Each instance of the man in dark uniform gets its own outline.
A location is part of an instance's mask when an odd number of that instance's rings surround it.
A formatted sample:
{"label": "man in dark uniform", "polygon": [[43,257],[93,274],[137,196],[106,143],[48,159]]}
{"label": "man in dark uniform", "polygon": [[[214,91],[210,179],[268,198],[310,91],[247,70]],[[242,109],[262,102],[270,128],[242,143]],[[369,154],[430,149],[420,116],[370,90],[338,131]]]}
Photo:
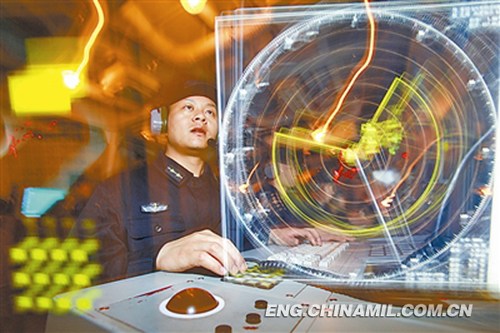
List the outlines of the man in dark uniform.
{"label": "man in dark uniform", "polygon": [[[215,90],[200,82],[188,82],[184,87],[183,94],[176,97],[170,106],[167,121],[168,144],[165,151],[152,164],[145,164],[122,173],[106,181],[98,186],[78,219],[77,230],[80,235],[99,239],[101,247],[96,256],[103,268],[102,282],[151,272],[156,269],[180,272],[200,267],[221,275],[243,272],[247,267],[243,258],[232,242],[219,236],[220,228],[220,192],[217,178],[206,163],[207,157],[213,148],[209,144],[209,140],[215,140],[218,130],[217,114],[215,102]],[[312,245],[320,245],[323,237],[313,228],[292,228],[270,229],[270,241],[282,245],[295,245],[302,239],[307,239]]]}
{"label": "man in dark uniform", "polygon": [[[98,186],[78,219],[78,234],[99,239],[101,245],[97,257],[103,268],[102,280],[106,281],[146,273],[158,269],[178,272],[201,266],[219,275],[241,272],[246,269],[245,261],[232,243],[216,234],[220,231],[220,201],[218,180],[205,161],[211,148],[208,141],[217,137],[218,128],[215,91],[202,82],[189,82],[184,86],[183,95],[178,95],[170,106],[167,121],[168,144],[165,151],[152,164],[145,164],[111,178]],[[84,221],[91,221],[92,228]]]}

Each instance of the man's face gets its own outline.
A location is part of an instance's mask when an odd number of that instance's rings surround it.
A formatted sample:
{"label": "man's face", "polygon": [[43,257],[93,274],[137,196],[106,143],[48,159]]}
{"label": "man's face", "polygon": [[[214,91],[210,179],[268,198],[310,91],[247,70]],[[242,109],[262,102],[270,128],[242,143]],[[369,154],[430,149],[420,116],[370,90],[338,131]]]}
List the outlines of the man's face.
{"label": "man's face", "polygon": [[207,97],[201,96],[190,96],[171,105],[168,118],[168,135],[169,149],[173,148],[181,153],[191,155],[207,148],[207,143],[209,139],[215,139],[217,135],[218,130],[217,113],[215,103]]}

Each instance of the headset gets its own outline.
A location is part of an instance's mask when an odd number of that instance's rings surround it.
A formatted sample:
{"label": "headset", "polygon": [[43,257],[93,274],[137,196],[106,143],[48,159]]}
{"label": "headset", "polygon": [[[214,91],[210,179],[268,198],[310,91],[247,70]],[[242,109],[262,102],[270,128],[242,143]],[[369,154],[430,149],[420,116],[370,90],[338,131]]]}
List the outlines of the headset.
{"label": "headset", "polygon": [[169,108],[168,106],[162,106],[155,108],[150,111],[150,129],[153,134],[163,134],[167,133],[167,124]]}
{"label": "headset", "polygon": [[[152,133],[157,135],[160,134],[167,134],[167,123],[168,119],[169,107],[165,106],[161,106],[156,108],[155,108],[150,111],[150,129]],[[216,150],[218,143],[217,139],[210,138],[207,142],[209,149]]]}

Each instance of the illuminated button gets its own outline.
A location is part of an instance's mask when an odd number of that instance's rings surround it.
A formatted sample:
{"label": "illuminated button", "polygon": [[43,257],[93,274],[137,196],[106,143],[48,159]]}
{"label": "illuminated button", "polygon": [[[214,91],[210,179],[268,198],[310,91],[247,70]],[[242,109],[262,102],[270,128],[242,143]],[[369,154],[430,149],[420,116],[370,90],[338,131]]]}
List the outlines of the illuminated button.
{"label": "illuminated button", "polygon": [[159,233],[163,230],[162,226],[158,225],[154,225],[156,226],[154,228],[155,232]]}
{"label": "illuminated button", "polygon": [[10,258],[12,263],[17,264],[26,262],[28,258],[28,253],[26,249],[20,248],[11,248],[9,251]]}
{"label": "illuminated button", "polygon": [[257,309],[266,309],[268,304],[268,302],[264,300],[256,300],[254,306]]}
{"label": "illuminated button", "polygon": [[198,314],[207,312],[216,308],[220,303],[215,299],[211,293],[203,289],[194,287],[182,290],[173,296],[169,301],[166,306],[167,310],[179,314]]}
{"label": "illuminated button", "polygon": [[67,250],[71,250],[78,247],[79,244],[78,239],[74,238],[66,238],[61,245],[61,248]]}
{"label": "illuminated button", "polygon": [[31,281],[31,277],[28,273],[20,271],[15,271],[17,272],[13,272],[12,276],[13,284],[14,287],[19,288],[24,287],[30,285]]}
{"label": "illuminated button", "polygon": [[99,243],[97,239],[86,239],[83,243],[81,247],[83,249],[90,253],[95,253],[99,248]]}
{"label": "illuminated button", "polygon": [[68,254],[66,250],[61,248],[55,248],[57,249],[52,249],[50,252],[51,259],[55,261],[62,262],[67,261],[68,259]]}
{"label": "illuminated button", "polygon": [[73,277],[73,283],[78,286],[81,287],[87,287],[91,285],[91,282],[90,277],[84,274],[75,274]]}
{"label": "illuminated button", "polygon": [[23,240],[19,245],[20,247],[27,248],[31,248],[35,246],[39,243],[40,239],[38,237],[32,236],[28,236],[23,239]]}
{"label": "illuminated button", "polygon": [[46,250],[41,248],[35,248],[30,251],[30,258],[36,261],[45,261],[48,259],[48,255]]}
{"label": "illuminated button", "polygon": [[53,249],[58,247],[59,245],[59,241],[57,238],[53,237],[49,237],[45,239],[44,239],[41,245],[44,249]]}
{"label": "illuminated button", "polygon": [[215,333],[232,333],[232,327],[229,325],[218,325],[215,329]]}
{"label": "illuminated button", "polygon": [[58,285],[65,286],[69,285],[71,280],[70,279],[69,275],[62,273],[56,273],[55,275],[54,273],[53,280],[54,284]]}
{"label": "illuminated button", "polygon": [[261,317],[259,314],[255,313],[250,313],[246,315],[246,322],[249,324],[253,325],[260,324],[261,322]]}
{"label": "illuminated button", "polygon": [[100,264],[93,263],[85,266],[82,271],[82,274],[84,274],[92,278],[97,276],[102,273],[102,268]]}
{"label": "illuminated button", "polygon": [[33,283],[46,286],[47,285],[49,285],[51,281],[50,280],[50,276],[47,274],[42,272],[38,272],[33,275]]}
{"label": "illuminated button", "polygon": [[78,248],[71,251],[71,259],[76,262],[87,262],[88,260],[88,252],[82,249]]}
{"label": "illuminated button", "polygon": [[14,297],[14,299],[15,309],[20,312],[22,312],[33,309],[34,305],[33,299],[31,296],[25,295],[19,295]]}
{"label": "illuminated button", "polygon": [[52,309],[53,307],[53,302],[52,298],[44,295],[40,296],[37,296],[35,299],[35,304],[37,309],[45,312]]}
{"label": "illuminated button", "polygon": [[92,309],[93,304],[92,299],[85,297],[81,297],[83,298],[78,298],[75,303],[77,309],[78,309],[82,311],[88,311]]}
{"label": "illuminated button", "polygon": [[62,298],[57,298],[55,301],[55,312],[58,313],[65,313],[70,311],[72,305],[71,298],[67,297],[60,297]]}

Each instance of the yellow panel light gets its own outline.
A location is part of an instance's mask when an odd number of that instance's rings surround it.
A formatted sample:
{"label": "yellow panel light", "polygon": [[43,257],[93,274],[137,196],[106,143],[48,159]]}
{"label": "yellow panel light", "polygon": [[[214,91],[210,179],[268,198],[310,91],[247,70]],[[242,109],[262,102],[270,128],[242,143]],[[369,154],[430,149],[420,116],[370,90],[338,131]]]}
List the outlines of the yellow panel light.
{"label": "yellow panel light", "polygon": [[46,250],[42,248],[35,248],[30,250],[30,258],[36,261],[46,261],[48,258],[48,254]]}
{"label": "yellow panel light", "polygon": [[13,286],[16,288],[22,288],[30,285],[31,283],[31,277],[28,273],[20,271],[17,271],[12,273],[12,278]]}
{"label": "yellow panel light", "polygon": [[26,262],[28,258],[28,254],[27,250],[22,248],[14,247],[9,250],[9,254],[11,262],[15,264],[25,263]]}
{"label": "yellow panel light", "polygon": [[75,285],[82,288],[88,287],[91,285],[91,281],[90,277],[84,274],[75,274],[73,277],[73,281],[74,285]]}
{"label": "yellow panel light", "polygon": [[31,296],[23,295],[19,295],[14,297],[15,310],[18,312],[24,312],[30,310],[34,308],[34,304],[33,299]]}
{"label": "yellow panel light", "polygon": [[33,283],[45,286],[50,285],[51,281],[50,276],[46,273],[40,272],[38,272],[33,275]]}
{"label": "yellow panel light", "polygon": [[61,245],[61,248],[67,250],[71,250],[76,248],[79,246],[79,242],[77,238],[66,238]]}
{"label": "yellow panel light", "polygon": [[86,262],[89,260],[87,251],[86,251],[83,249],[76,249],[71,251],[71,258],[74,262],[78,262],[83,263],[81,262]]}
{"label": "yellow panel light", "polygon": [[92,278],[93,278],[101,274],[102,272],[102,266],[99,264],[95,263],[91,263],[87,265],[82,269],[82,273],[87,275]]}
{"label": "yellow panel light", "polygon": [[52,309],[54,305],[53,304],[52,298],[44,295],[40,296],[35,297],[35,301],[36,307],[38,311],[46,312]]}
{"label": "yellow panel light", "polygon": [[93,302],[92,299],[86,298],[78,298],[76,301],[76,308],[81,311],[85,312],[91,310],[93,306]]}
{"label": "yellow panel light", "polygon": [[62,286],[67,286],[69,285],[71,281],[69,275],[68,275],[64,273],[56,273],[55,275],[54,273],[53,280],[54,284]]}
{"label": "yellow panel light", "polygon": [[81,248],[86,251],[90,253],[95,253],[99,248],[99,242],[97,239],[93,238],[91,239],[86,239],[82,244]]}
{"label": "yellow panel light", "polygon": [[71,308],[72,304],[71,298],[67,297],[60,297],[55,300],[55,305],[54,312],[61,314],[64,313],[68,312]]}
{"label": "yellow panel light", "polygon": [[12,110],[18,115],[65,115],[70,113],[71,109],[71,98],[83,97],[85,83],[81,81],[76,89],[72,89],[65,85],[63,73],[67,71],[72,71],[77,67],[73,64],[69,65],[55,65],[33,66],[25,71],[12,75],[8,77],[8,84],[10,100]]}
{"label": "yellow panel light", "polygon": [[35,236],[26,236],[18,245],[18,247],[24,249],[30,249],[35,247],[39,244],[40,240],[41,239]]}
{"label": "yellow panel light", "polygon": [[52,249],[50,252],[50,256],[53,261],[60,262],[64,262],[68,260],[68,254],[66,250],[61,248],[55,248],[57,249]]}

